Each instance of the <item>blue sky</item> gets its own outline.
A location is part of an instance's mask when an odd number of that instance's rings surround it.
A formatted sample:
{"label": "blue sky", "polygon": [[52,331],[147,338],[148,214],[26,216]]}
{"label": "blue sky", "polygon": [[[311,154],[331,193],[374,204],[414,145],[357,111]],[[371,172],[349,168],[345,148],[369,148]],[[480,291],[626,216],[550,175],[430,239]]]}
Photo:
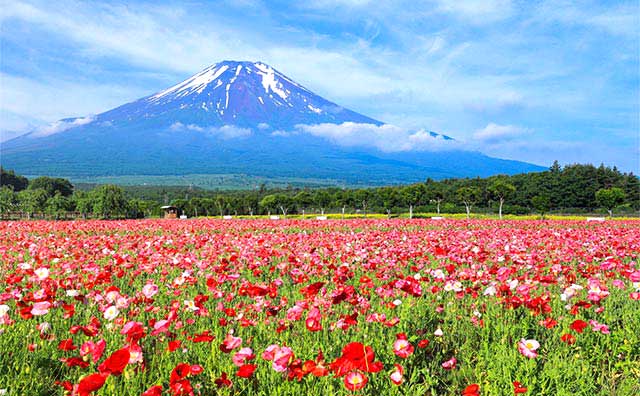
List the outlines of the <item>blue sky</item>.
{"label": "blue sky", "polygon": [[640,10],[638,1],[578,1],[444,0],[424,1],[322,0],[311,2],[262,1],[258,0],[154,2],[28,1],[0,0],[0,131],[4,140],[31,128],[66,117],[96,114],[165,88],[220,60],[262,60],[323,97],[356,111],[403,128],[428,129],[455,137],[467,147],[494,156],[550,165],[555,158],[562,163],[603,163],[638,173],[640,152]]}

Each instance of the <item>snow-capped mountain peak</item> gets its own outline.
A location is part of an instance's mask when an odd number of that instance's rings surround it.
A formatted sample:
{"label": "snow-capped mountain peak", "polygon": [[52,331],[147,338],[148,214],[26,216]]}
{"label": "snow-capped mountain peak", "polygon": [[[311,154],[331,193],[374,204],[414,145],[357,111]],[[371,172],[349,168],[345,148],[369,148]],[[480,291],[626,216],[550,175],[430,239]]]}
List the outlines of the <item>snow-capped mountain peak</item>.
{"label": "snow-capped mountain peak", "polygon": [[120,107],[101,115],[111,122],[117,122],[119,117],[126,115],[128,120],[132,117],[157,118],[170,118],[175,122],[186,124],[196,124],[203,127],[228,125],[232,124],[243,127],[255,127],[260,124],[268,124],[273,130],[289,130],[298,124],[309,124],[354,122],[381,125],[381,122],[346,109],[315,94],[270,66],[262,62],[232,61],[224,61],[208,67],[198,73],[171,87],[147,97]]}

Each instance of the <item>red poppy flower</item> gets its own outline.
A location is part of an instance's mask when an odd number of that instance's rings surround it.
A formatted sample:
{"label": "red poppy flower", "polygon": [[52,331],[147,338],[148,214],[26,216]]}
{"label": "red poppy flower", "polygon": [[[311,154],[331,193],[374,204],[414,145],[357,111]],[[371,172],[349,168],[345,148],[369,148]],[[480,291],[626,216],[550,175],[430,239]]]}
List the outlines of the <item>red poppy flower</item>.
{"label": "red poppy flower", "polygon": [[205,342],[209,342],[213,341],[214,337],[211,335],[209,330],[207,330],[199,334],[193,335],[195,336],[191,339],[194,343]]}
{"label": "red poppy flower", "polygon": [[128,348],[123,348],[116,351],[112,354],[99,365],[98,369],[100,373],[104,373],[116,375],[120,375],[123,371],[128,363],[130,358],[130,352]]}
{"label": "red poppy flower", "polygon": [[58,349],[60,350],[67,351],[71,351],[77,349],[77,348],[74,344],[73,346],[73,341],[70,337],[69,339],[65,339],[60,341],[58,345]]}
{"label": "red poppy flower", "polygon": [[301,294],[307,299],[311,299],[311,298],[316,296],[322,287],[324,286],[325,282],[317,282],[312,284],[311,284],[300,289]]}
{"label": "red poppy flower", "polygon": [[75,356],[77,357],[63,358],[59,359],[69,367],[76,367],[86,368],[89,366],[89,362],[85,361],[80,357]]}
{"label": "red poppy flower", "polygon": [[236,374],[239,377],[243,378],[247,378],[251,377],[256,369],[257,366],[252,364],[243,364],[238,370]]}
{"label": "red poppy flower", "polygon": [[161,396],[162,394],[163,389],[161,385],[156,385],[151,387],[141,394],[141,396]]}
{"label": "red poppy flower", "polygon": [[191,365],[190,365],[186,363],[180,363],[173,369],[171,374],[170,377],[170,383],[173,383],[183,379],[189,375],[191,374]]}
{"label": "red poppy flower", "polygon": [[109,374],[103,373],[95,373],[87,376],[81,379],[78,385],[77,392],[78,396],[89,396],[93,392],[99,390],[104,384]]}
{"label": "red poppy flower", "polygon": [[478,396],[480,395],[479,390],[480,392],[480,388],[478,384],[470,384],[472,385],[468,385],[464,390],[463,389],[462,396]]}
{"label": "red poppy flower", "polygon": [[375,362],[375,354],[373,350],[370,346],[365,346],[361,343],[357,342],[353,342],[348,344],[343,348],[341,357],[329,365],[329,369],[334,372],[337,376],[342,376],[350,371],[359,370],[365,372],[373,373],[381,371],[384,365],[380,362]]}
{"label": "red poppy flower", "polygon": [[549,317],[542,321],[540,321],[540,324],[548,329],[550,329],[556,326],[558,323],[556,320],[550,317]]}
{"label": "red poppy flower", "polygon": [[171,352],[175,351],[177,349],[181,346],[181,340],[173,340],[168,342],[168,350]]}
{"label": "red poppy flower", "polygon": [[232,382],[228,377],[227,373],[223,372],[220,378],[217,378],[214,382],[218,388],[226,387],[230,387],[232,386]]}
{"label": "red poppy flower", "polygon": [[570,328],[578,333],[582,333],[583,331],[588,325],[585,321],[581,320],[577,319],[579,320],[575,320],[570,326]]}
{"label": "red poppy flower", "polygon": [[527,392],[527,389],[528,388],[520,386],[523,385],[517,381],[515,381],[513,382],[514,390],[514,394],[523,394]]}
{"label": "red poppy flower", "polygon": [[172,396],[194,396],[193,389],[190,381],[186,379],[184,379],[171,383],[170,384],[170,389]]}
{"label": "red poppy flower", "polygon": [[576,341],[576,337],[571,334],[567,333],[561,336],[561,341],[565,342],[566,344],[571,345],[575,343]]}

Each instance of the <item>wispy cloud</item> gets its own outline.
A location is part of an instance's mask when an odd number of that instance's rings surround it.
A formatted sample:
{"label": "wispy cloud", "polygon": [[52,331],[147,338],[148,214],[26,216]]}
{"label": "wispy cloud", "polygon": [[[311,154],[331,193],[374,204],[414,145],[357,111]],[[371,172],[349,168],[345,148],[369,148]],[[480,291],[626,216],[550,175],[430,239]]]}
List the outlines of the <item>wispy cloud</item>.
{"label": "wispy cloud", "polygon": [[511,141],[531,132],[527,129],[512,125],[499,125],[494,123],[490,123],[485,127],[478,130],[473,134],[473,138],[485,144],[489,144],[500,143],[506,141]]}
{"label": "wispy cloud", "polygon": [[232,125],[224,125],[220,127],[204,127],[194,124],[184,124],[180,122],[174,122],[168,129],[174,132],[189,131],[202,132],[214,136],[218,136],[226,139],[230,139],[246,137],[252,134],[251,130],[247,128],[243,128]]}
{"label": "wispy cloud", "polygon": [[55,134],[80,126],[90,123],[96,119],[92,115],[87,117],[75,118],[56,121],[46,126],[37,129],[29,136],[38,137],[42,137],[51,135]]}
{"label": "wispy cloud", "polygon": [[[338,125],[326,123],[309,125],[296,125],[296,131],[327,139],[338,145],[348,147],[366,147],[375,148],[384,152],[421,151],[430,151],[451,150],[459,148],[459,143],[452,140],[445,140],[442,135],[433,136],[430,132],[423,130],[414,131],[388,124],[380,125],[346,122]],[[277,136],[287,136],[281,133]]]}

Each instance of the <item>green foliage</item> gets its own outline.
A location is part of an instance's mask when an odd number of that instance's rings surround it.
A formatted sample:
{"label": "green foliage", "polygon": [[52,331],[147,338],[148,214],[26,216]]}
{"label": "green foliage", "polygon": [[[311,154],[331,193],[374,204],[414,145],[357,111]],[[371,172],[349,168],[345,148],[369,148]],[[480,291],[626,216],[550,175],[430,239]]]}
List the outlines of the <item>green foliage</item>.
{"label": "green foliage", "polygon": [[269,194],[271,195],[267,195],[260,200],[259,206],[270,213],[273,211],[277,210],[277,206],[278,204],[277,199],[277,195],[273,194]]}
{"label": "green foliage", "polygon": [[73,191],[73,186],[69,180],[61,178],[54,178],[43,176],[31,180],[29,183],[29,189],[42,189],[46,191],[48,197],[53,197],[58,193],[66,197],[72,195]]}
{"label": "green foliage", "polygon": [[24,176],[16,175],[13,170],[6,170],[0,166],[0,187],[4,186],[8,186],[12,187],[13,191],[17,192],[26,189],[29,183],[28,179]]}
{"label": "green foliage", "polygon": [[595,195],[597,201],[599,205],[607,209],[612,216],[612,210],[617,206],[623,203],[625,198],[625,191],[618,187],[613,187],[611,188],[598,190]]}
{"label": "green foliage", "polygon": [[43,212],[46,206],[48,196],[47,192],[43,189],[26,189],[19,192],[18,195],[21,210],[28,213]]}
{"label": "green foliage", "polygon": [[501,200],[505,199],[516,191],[516,187],[512,184],[508,182],[503,179],[497,179],[489,185],[488,189],[492,196]]}
{"label": "green foliage", "polygon": [[103,185],[93,191],[93,212],[103,218],[124,217],[127,211],[127,201],[125,197],[124,192],[120,187],[113,185]]}
{"label": "green foliage", "polygon": [[93,211],[94,201],[94,195],[83,191],[75,191],[72,197],[72,201],[75,203],[75,207],[78,212],[85,216]]}
{"label": "green foliage", "polygon": [[58,191],[53,197],[48,198],[46,205],[45,212],[48,214],[53,215],[56,219],[65,215],[65,214],[73,209],[73,204],[68,198],[64,196]]}
{"label": "green foliage", "polygon": [[19,202],[18,197],[14,190],[12,185],[3,185],[0,189],[0,212],[4,213],[13,211],[17,209]]}
{"label": "green foliage", "polygon": [[499,217],[502,218],[502,212],[504,203],[506,198],[510,196],[516,191],[516,187],[512,184],[508,182],[503,179],[497,179],[491,183],[488,188],[489,193],[494,197],[498,199],[499,203]]}
{"label": "green foliage", "polygon": [[534,207],[541,215],[544,219],[544,215],[549,211],[550,207],[551,206],[549,197],[545,195],[538,195],[534,197],[531,200]]}

